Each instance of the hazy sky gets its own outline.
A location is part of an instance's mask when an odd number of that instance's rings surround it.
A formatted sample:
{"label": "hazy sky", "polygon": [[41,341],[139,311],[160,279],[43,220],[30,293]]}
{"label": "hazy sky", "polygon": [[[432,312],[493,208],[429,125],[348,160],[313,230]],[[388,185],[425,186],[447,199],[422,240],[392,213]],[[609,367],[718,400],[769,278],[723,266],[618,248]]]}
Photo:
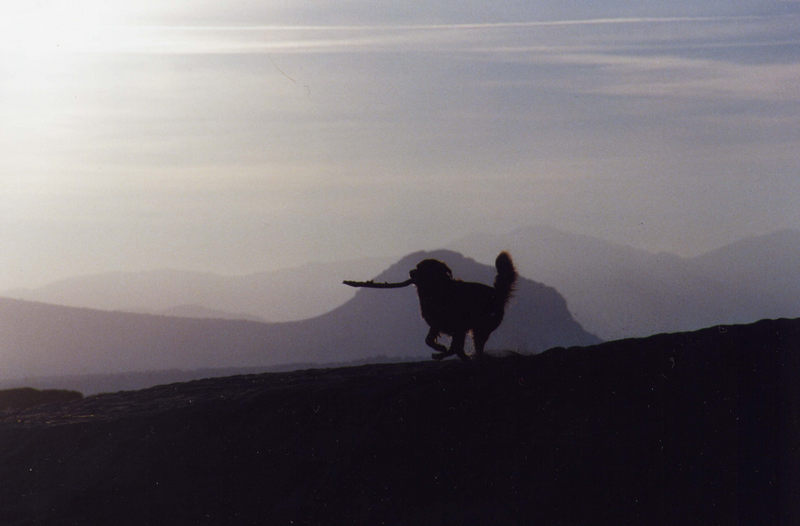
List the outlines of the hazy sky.
{"label": "hazy sky", "polygon": [[306,261],[392,255],[438,246],[473,231],[500,232],[541,223],[650,249],[692,254],[749,235],[800,224],[800,1],[511,1],[499,6],[482,1],[404,2],[380,0],[306,1],[10,1],[4,2],[0,43],[0,287],[35,285],[65,276],[100,271],[170,267],[238,273],[295,265]]}

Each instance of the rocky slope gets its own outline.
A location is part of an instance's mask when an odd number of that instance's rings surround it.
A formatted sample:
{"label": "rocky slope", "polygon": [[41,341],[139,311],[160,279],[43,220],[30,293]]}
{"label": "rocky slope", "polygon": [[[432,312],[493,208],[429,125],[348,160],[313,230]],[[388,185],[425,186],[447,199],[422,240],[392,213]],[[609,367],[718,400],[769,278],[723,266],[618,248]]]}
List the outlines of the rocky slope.
{"label": "rocky slope", "polygon": [[698,331],[611,342],[583,348],[553,349],[535,356],[496,358],[480,365],[452,361],[406,363],[218,378],[104,395],[5,413],[0,420],[0,523],[8,525],[38,524],[509,524],[793,524],[799,521],[800,461],[797,445],[800,441],[800,320],[765,320],[750,325],[714,327]]}

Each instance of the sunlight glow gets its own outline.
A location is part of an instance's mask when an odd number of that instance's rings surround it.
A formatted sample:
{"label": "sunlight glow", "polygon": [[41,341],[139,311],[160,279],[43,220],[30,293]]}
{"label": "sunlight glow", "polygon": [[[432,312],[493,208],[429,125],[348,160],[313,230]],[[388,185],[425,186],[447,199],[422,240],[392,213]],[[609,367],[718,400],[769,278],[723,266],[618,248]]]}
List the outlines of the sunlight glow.
{"label": "sunlight glow", "polygon": [[25,2],[5,12],[0,24],[0,48],[5,56],[12,54],[24,59],[38,59],[53,55],[62,55],[70,53],[96,51],[112,39],[114,32],[112,25],[114,21],[113,14],[99,2],[90,3],[44,2],[34,4]]}

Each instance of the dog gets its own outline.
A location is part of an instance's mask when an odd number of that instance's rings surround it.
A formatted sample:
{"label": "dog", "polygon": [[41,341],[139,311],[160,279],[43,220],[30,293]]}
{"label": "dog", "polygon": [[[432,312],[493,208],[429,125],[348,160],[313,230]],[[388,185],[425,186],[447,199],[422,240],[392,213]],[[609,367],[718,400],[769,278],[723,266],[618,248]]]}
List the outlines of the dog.
{"label": "dog", "polygon": [[[464,362],[471,359],[464,353],[465,336],[471,332],[475,349],[475,359],[481,359],[484,354],[484,347],[490,335],[502,322],[507,304],[512,295],[517,276],[511,257],[507,252],[502,252],[496,258],[495,265],[497,272],[493,287],[484,284],[453,279],[451,269],[444,263],[435,259],[427,259],[422,261],[409,273],[412,283],[416,286],[419,299],[422,317],[430,327],[424,342],[436,351],[431,357],[437,361],[456,353]],[[449,335],[453,338],[449,349],[436,341],[441,333]]]}

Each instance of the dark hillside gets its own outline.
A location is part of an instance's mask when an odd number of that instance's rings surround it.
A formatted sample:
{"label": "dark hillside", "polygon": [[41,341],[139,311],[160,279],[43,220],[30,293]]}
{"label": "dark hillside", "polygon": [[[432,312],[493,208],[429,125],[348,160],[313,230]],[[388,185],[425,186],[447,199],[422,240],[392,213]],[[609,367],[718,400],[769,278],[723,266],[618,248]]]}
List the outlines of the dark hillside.
{"label": "dark hillside", "polygon": [[798,524],[800,496],[800,386],[800,320],[766,320],[751,325],[715,327],[692,333],[670,334],[491,360],[479,367],[454,361],[409,363],[218,378],[103,395],[10,413],[0,420],[0,524],[30,524],[505,524],[585,525],[590,524],[705,525]]}
{"label": "dark hillside", "polygon": [[70,401],[83,398],[80,392],[65,390],[58,390],[50,389],[40,390],[26,387],[0,390],[0,410],[4,410],[23,409],[39,405]]}

